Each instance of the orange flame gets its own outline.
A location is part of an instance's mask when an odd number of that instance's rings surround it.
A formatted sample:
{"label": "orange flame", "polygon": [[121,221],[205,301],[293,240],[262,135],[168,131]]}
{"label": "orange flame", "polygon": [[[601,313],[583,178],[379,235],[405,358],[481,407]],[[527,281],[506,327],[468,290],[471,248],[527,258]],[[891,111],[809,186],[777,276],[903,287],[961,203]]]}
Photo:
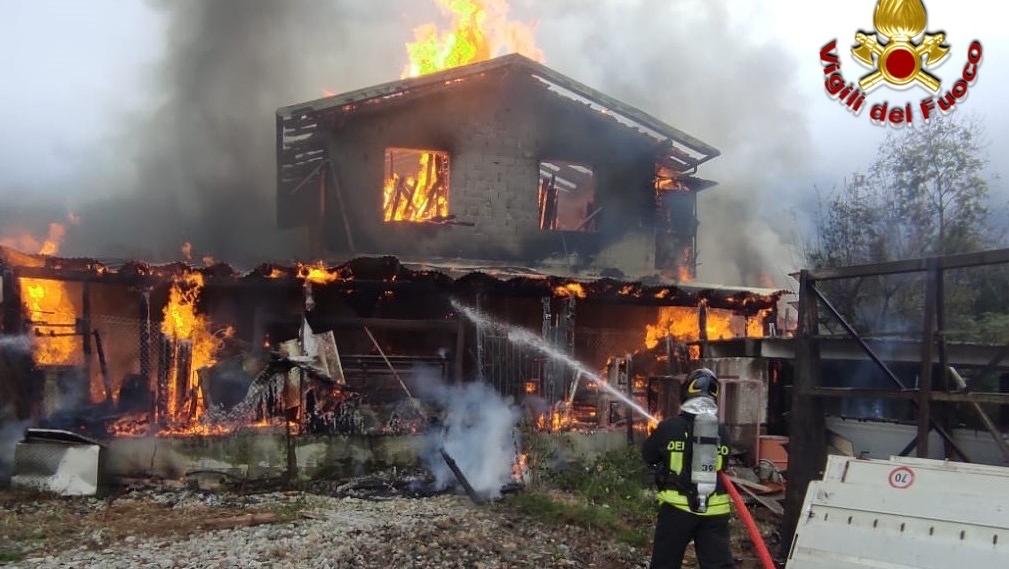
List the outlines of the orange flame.
{"label": "orange flame", "polygon": [[749,317],[746,322],[746,336],[750,338],[757,338],[765,336],[764,328],[765,322],[771,313],[771,309],[767,308],[758,311],[756,315]]}
{"label": "orange flame", "polygon": [[[23,252],[51,256],[58,254],[66,235],[66,226],[61,223],[54,222],[49,224],[47,235],[42,238],[37,238],[30,233],[23,233],[0,237],[0,246],[9,247]],[[76,214],[70,213],[67,219],[72,223],[78,223],[79,219]]]}
{"label": "orange flame", "polygon": [[707,309],[706,324],[706,332],[708,340],[730,339],[741,335],[735,332],[734,323],[733,312],[728,310],[714,309]]}
{"label": "orange flame", "polygon": [[[399,167],[395,169],[390,167],[387,171],[383,194],[383,212],[385,221],[410,221],[419,222],[448,217],[449,165],[448,153],[443,152],[425,151],[419,152],[399,151],[398,154],[405,154],[399,161]],[[418,156],[415,170],[408,164],[405,169],[402,162],[411,160],[410,153]],[[392,156],[397,151],[391,151],[385,162],[392,164]]]}
{"label": "orange flame", "polygon": [[652,433],[657,429],[659,424],[663,420],[662,414],[657,412],[653,416],[652,418],[648,419],[646,427],[646,433],[650,435]]}
{"label": "orange flame", "polygon": [[528,455],[525,453],[517,453],[512,468],[512,479],[517,482],[523,482],[525,479],[528,472]]}
{"label": "orange flame", "polygon": [[[206,409],[200,388],[199,370],[217,363],[216,355],[221,347],[221,339],[211,331],[211,323],[207,317],[197,312],[197,305],[204,286],[204,278],[201,273],[193,272],[174,279],[169,294],[169,299],[164,309],[161,330],[165,336],[176,341],[188,341],[191,345],[191,360],[188,377],[184,378],[186,392],[192,394],[195,399],[192,416],[183,416],[178,406],[178,390],[181,386],[169,381],[166,406],[169,420],[193,424],[202,416]],[[226,337],[231,336],[234,331],[229,327],[224,330],[222,335]]]}
{"label": "orange flame", "polygon": [[559,297],[575,297],[581,299],[586,298],[586,293],[582,284],[578,283],[566,283],[568,284],[561,285],[554,288],[554,294]]}
{"label": "orange flame", "polygon": [[22,303],[32,324],[34,335],[34,361],[40,365],[71,365],[77,363],[78,345],[78,336],[74,335],[77,309],[65,282],[56,280],[29,278],[19,278]]}
{"label": "orange flame", "polygon": [[647,348],[651,349],[658,345],[659,341],[669,336],[674,340],[684,342],[697,340],[699,336],[698,308],[694,307],[660,307],[658,311],[658,322],[654,325],[646,325],[645,336],[645,344]]}
{"label": "orange flame", "polygon": [[685,265],[679,265],[677,268],[677,275],[676,280],[680,283],[685,283],[690,282],[694,279],[691,271],[689,267]]}
{"label": "orange flame", "polygon": [[[543,52],[536,46],[533,26],[509,19],[507,0],[434,0],[442,13],[451,18],[451,28],[440,31],[435,23],[426,23],[414,29],[415,41],[406,43],[408,62],[402,73],[403,78],[417,77],[455,67],[483,61],[504,53],[517,52],[537,61],[544,61]],[[404,221],[423,222],[449,217],[449,181],[448,154],[441,152],[423,151],[418,153],[416,169],[407,168],[408,173],[391,169],[387,171],[383,191],[384,221]]]}
{"label": "orange flame", "polygon": [[541,63],[545,58],[535,42],[535,26],[508,19],[509,7],[506,0],[434,0],[444,15],[451,17],[451,29],[440,31],[434,23],[427,23],[414,29],[415,41],[406,44],[409,61],[402,74],[403,78],[414,77],[485,60],[504,53],[517,52]]}
{"label": "orange flame", "polygon": [[[301,264],[298,265],[298,277],[308,282],[315,284],[328,284],[341,279],[340,275],[338,271],[328,269],[322,261],[320,261],[313,265]],[[271,278],[275,278],[279,277],[281,273],[274,277],[274,271],[279,271],[275,268],[271,273]]]}
{"label": "orange flame", "polygon": [[[654,325],[646,325],[645,334],[645,344],[648,349],[655,348],[663,338],[670,337],[677,342],[691,342],[700,340],[698,307],[659,307],[658,320]],[[759,338],[764,336],[764,322],[771,312],[771,308],[759,310],[756,315],[744,319],[738,314],[728,309],[708,308],[706,312],[706,336],[708,340],[720,340],[741,337]]]}

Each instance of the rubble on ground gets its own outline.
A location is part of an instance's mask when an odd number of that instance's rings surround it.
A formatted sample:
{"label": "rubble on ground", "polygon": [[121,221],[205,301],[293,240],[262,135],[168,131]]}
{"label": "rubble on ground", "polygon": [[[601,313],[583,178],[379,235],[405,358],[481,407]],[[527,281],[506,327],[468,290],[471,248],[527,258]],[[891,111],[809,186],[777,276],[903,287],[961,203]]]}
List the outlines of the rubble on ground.
{"label": "rubble on ground", "polygon": [[[579,528],[549,527],[518,517],[502,508],[473,506],[464,496],[440,495],[420,499],[394,497],[377,501],[290,492],[244,495],[218,494],[188,490],[174,491],[140,490],[111,500],[50,498],[0,500],[0,530],[6,543],[16,542],[30,549],[10,567],[50,568],[101,567],[115,568],[292,567],[323,568],[450,567],[591,567],[606,568],[645,567],[644,553]],[[211,520],[234,519],[237,512],[275,512],[283,522],[216,530],[204,528]],[[37,528],[38,534],[16,536],[13,522]],[[56,531],[65,535],[45,535]]]}

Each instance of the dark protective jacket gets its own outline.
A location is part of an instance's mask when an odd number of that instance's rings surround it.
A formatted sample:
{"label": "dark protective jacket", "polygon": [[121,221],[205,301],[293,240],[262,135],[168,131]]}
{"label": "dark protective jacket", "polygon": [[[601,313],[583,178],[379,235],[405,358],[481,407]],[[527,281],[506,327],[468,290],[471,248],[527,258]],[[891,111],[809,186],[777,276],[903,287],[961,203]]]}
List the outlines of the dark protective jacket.
{"label": "dark protective jacket", "polygon": [[[729,498],[720,477],[717,483],[716,490],[708,499],[706,512],[702,513],[696,511],[697,503],[696,489],[691,482],[692,445],[693,415],[685,413],[663,420],[645,442],[642,449],[642,454],[646,463],[657,467],[656,481],[658,488],[657,496],[659,501],[699,515],[724,515],[729,513]],[[716,469],[721,472],[725,469],[729,452],[727,432],[724,426],[719,426],[720,443],[716,463]]]}

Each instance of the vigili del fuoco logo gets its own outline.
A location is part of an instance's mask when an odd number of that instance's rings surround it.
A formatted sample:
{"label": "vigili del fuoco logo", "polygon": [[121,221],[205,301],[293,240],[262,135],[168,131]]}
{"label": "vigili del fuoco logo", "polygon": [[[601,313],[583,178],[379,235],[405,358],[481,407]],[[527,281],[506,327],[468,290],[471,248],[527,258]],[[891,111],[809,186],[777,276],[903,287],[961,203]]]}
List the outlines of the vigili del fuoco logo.
{"label": "vigili del fuoco logo", "polygon": [[983,52],[981,43],[977,40],[972,41],[967,52],[967,59],[960,76],[949,89],[943,91],[941,80],[931,71],[945,61],[950,49],[944,31],[927,32],[927,11],[921,0],[878,0],[873,15],[874,32],[859,31],[855,35],[855,45],[850,49],[853,59],[870,70],[856,82],[846,82],[841,72],[841,62],[837,52],[837,40],[832,40],[820,49],[820,58],[825,76],[825,90],[829,97],[834,98],[856,116],[861,114],[866,103],[866,95],[883,85],[896,90],[920,88],[929,94],[914,105],[911,101],[892,103],[883,101],[872,104],[869,113],[869,120],[876,125],[908,126],[919,120],[926,122],[937,113],[950,114],[967,95],[969,88],[975,83]]}

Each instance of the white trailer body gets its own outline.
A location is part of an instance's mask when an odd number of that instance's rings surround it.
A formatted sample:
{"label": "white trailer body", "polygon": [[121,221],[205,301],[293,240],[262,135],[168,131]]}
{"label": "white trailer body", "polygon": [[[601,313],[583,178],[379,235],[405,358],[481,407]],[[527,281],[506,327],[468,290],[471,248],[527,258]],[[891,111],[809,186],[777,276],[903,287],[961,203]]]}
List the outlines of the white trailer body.
{"label": "white trailer body", "polygon": [[897,457],[886,460],[868,460],[830,455],[822,481],[811,482],[807,491],[786,569],[937,569],[987,567],[1009,567],[1009,468],[924,459]]}

